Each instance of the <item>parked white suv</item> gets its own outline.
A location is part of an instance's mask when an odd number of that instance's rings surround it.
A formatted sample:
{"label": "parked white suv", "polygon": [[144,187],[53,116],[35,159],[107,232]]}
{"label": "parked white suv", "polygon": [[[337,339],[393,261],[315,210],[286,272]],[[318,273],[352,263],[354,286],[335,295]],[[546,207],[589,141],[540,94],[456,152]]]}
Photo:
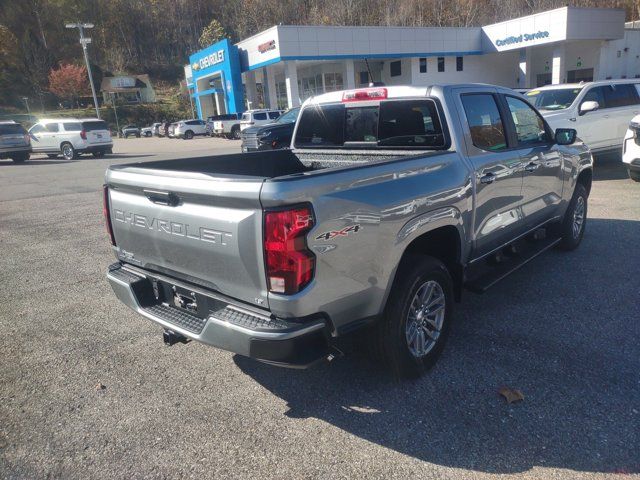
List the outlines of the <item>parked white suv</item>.
{"label": "parked white suv", "polygon": [[195,136],[202,135],[208,135],[206,127],[206,122],[202,120],[196,119],[190,119],[177,122],[174,131],[174,137],[179,138],[187,139],[191,139]]}
{"label": "parked white suv", "polygon": [[70,118],[60,118],[58,119],[44,119],[32,126],[29,132],[34,153],[46,153],[50,158],[54,158],[61,154],[66,159],[73,159],[83,153],[92,153],[94,157],[101,157],[108,153],[112,153],[113,143],[110,131],[105,121],[95,118],[76,119]]}
{"label": "parked white suv", "polygon": [[640,182],[640,114],[632,119],[628,129],[624,138],[623,151],[623,161],[626,165],[631,179],[637,182]]}
{"label": "parked white suv", "polygon": [[243,113],[240,123],[240,129],[241,131],[252,126],[257,126],[273,122],[282,114],[282,110],[274,110],[263,109],[259,110],[250,110]]}
{"label": "parked white suv", "polygon": [[640,114],[640,79],[629,79],[627,80],[610,80],[573,84],[551,85],[531,90],[523,94],[542,114],[552,128],[572,128],[577,130],[578,137],[586,143],[594,153],[621,148],[621,140],[624,136],[630,121],[634,116]]}

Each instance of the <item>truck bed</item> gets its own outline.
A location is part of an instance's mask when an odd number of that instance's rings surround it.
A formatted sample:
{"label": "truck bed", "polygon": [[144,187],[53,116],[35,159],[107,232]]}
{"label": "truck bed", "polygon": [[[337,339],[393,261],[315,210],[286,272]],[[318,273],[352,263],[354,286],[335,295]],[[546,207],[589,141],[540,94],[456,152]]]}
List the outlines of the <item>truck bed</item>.
{"label": "truck bed", "polygon": [[[332,168],[345,168],[370,164],[399,159],[407,155],[399,155],[397,151],[393,153],[374,151],[359,152],[317,151],[294,152],[290,150],[274,150],[257,152],[222,155],[126,164],[112,166],[110,170],[135,170],[139,169],[202,174],[218,177],[256,177],[267,179],[310,172]],[[405,152],[409,155],[424,154],[424,152]]]}

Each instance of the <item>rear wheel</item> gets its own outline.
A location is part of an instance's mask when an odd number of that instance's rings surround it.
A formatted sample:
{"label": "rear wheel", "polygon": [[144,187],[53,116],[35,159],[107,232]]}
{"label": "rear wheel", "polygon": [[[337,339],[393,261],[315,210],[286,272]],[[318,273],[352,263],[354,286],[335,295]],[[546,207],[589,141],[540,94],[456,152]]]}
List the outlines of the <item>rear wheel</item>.
{"label": "rear wheel", "polygon": [[232,139],[236,139],[237,140],[241,138],[241,133],[240,128],[239,126],[236,126],[232,127],[231,135]]}
{"label": "rear wheel", "polygon": [[640,182],[640,171],[635,171],[629,170],[629,175],[632,180],[636,182]]}
{"label": "rear wheel", "polygon": [[77,158],[77,154],[75,150],[71,144],[67,142],[66,142],[61,145],[61,152],[64,158],[68,160],[71,160]]}
{"label": "rear wheel", "polygon": [[577,248],[583,238],[587,217],[587,203],[588,197],[586,189],[582,184],[578,183],[575,188],[573,196],[570,202],[561,224],[558,225],[558,232],[561,238],[559,248],[569,251]]}
{"label": "rear wheel", "polygon": [[409,378],[416,378],[433,366],[441,353],[448,334],[453,312],[453,284],[450,274],[442,262],[432,257],[416,255],[405,259],[399,269],[382,318],[374,327],[371,340],[373,353],[388,367],[396,377]]}
{"label": "rear wheel", "polygon": [[189,139],[193,139],[194,135],[194,134],[191,130],[187,130],[184,135],[184,139],[191,140]]}
{"label": "rear wheel", "polygon": [[23,163],[30,158],[30,154],[28,153],[20,153],[22,154],[18,154],[12,157],[12,161],[15,163]]}

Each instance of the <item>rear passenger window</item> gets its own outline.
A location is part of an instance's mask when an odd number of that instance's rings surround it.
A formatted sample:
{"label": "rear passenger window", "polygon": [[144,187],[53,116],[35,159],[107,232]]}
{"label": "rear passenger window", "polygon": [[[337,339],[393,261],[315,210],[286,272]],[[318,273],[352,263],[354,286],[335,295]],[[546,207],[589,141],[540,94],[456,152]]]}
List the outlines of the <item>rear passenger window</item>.
{"label": "rear passenger window", "polygon": [[466,94],[461,96],[461,99],[469,125],[472,140],[474,145],[481,149],[491,151],[498,151],[506,148],[507,144],[504,127],[494,96],[490,94]]}
{"label": "rear passenger window", "polygon": [[605,101],[608,108],[625,107],[623,106],[635,105],[639,103],[638,93],[632,84],[614,84],[605,90]]}
{"label": "rear passenger window", "polygon": [[531,108],[528,104],[521,100],[510,96],[505,96],[513,120],[519,145],[533,145],[543,143],[547,143],[551,140],[545,128],[544,122],[539,114]]}
{"label": "rear passenger window", "polygon": [[59,131],[59,125],[56,123],[47,123],[49,124],[45,124],[45,127],[46,131],[50,132],[55,133]]}
{"label": "rear passenger window", "polygon": [[254,120],[266,120],[267,118],[267,113],[265,112],[263,113],[255,113],[254,116]]}
{"label": "rear passenger window", "polygon": [[65,131],[69,132],[76,131],[81,131],[82,127],[80,123],[63,123],[63,127]]}

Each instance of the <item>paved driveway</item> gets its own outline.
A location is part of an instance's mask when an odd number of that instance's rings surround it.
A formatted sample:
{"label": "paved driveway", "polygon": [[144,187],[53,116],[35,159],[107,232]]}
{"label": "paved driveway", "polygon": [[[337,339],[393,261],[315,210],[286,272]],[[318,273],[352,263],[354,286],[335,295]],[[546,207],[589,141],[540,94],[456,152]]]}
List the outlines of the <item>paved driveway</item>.
{"label": "paved driveway", "polygon": [[[597,164],[586,234],[579,250],[569,254],[551,250],[482,296],[467,293],[457,310],[450,342],[436,367],[418,382],[395,383],[356,352],[309,371],[279,369],[194,343],[167,348],[161,343],[161,330],[117,302],[104,278],[105,269],[113,261],[102,219],[100,184],[107,164],[239,150],[237,142],[215,139],[194,140],[134,139],[116,142],[116,158],[71,161],[35,159],[23,165],[0,162],[0,327],[0,477],[5,478],[433,478],[495,478],[497,473],[520,478],[623,478],[640,473],[640,186],[631,182],[618,162]],[[502,384],[523,390],[525,401],[508,406],[495,392]]]}

